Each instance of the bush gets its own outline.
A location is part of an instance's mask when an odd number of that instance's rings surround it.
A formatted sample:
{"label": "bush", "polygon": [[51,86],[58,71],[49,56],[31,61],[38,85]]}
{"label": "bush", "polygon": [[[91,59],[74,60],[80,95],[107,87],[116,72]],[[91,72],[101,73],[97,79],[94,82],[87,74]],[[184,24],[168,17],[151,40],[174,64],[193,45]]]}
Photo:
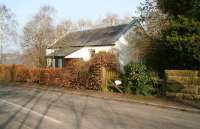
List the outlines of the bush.
{"label": "bush", "polygon": [[29,70],[30,81],[34,83],[39,83],[40,79],[41,69],[39,68],[33,68]]}
{"label": "bush", "polygon": [[5,83],[3,82],[8,82],[12,81],[12,75],[11,71],[12,65],[0,65],[0,74],[1,72],[0,77],[0,82]]}
{"label": "bush", "polygon": [[17,68],[16,66],[15,80],[17,82],[27,82],[27,81],[29,78],[29,69],[27,67],[23,66],[18,66]]}
{"label": "bush", "polygon": [[50,86],[54,86],[52,85],[57,86],[62,86],[62,76],[64,72],[63,69],[57,68],[45,68],[47,69],[43,69],[39,72],[41,72],[40,77],[40,84],[44,84]]}
{"label": "bush", "polygon": [[103,67],[107,69],[113,70],[117,70],[118,68],[118,63],[116,57],[112,53],[108,53],[102,52],[97,54],[90,60],[89,64],[90,62],[89,72],[88,70],[89,74],[89,78],[88,82],[87,89],[96,90],[102,90],[101,88],[102,82],[103,84],[102,74],[103,69],[102,69]]}
{"label": "bush", "polygon": [[66,67],[62,69],[58,68],[28,68],[22,65],[12,65],[8,66],[4,65],[0,66],[0,81],[3,80],[3,81],[8,80],[9,83],[12,79],[13,80],[17,82],[27,82],[38,83],[43,85],[54,86],[65,86],[70,88],[79,89],[101,90],[102,83],[102,68],[104,67],[110,69],[117,69],[117,61],[114,55],[110,53],[99,53],[94,56],[90,61],[86,62],[79,60],[73,61],[75,60],[71,60]]}
{"label": "bush", "polygon": [[125,91],[127,93],[133,93],[145,95],[149,95],[154,91],[153,87],[152,80],[146,66],[140,63],[129,63],[124,67],[123,82],[126,86]]}

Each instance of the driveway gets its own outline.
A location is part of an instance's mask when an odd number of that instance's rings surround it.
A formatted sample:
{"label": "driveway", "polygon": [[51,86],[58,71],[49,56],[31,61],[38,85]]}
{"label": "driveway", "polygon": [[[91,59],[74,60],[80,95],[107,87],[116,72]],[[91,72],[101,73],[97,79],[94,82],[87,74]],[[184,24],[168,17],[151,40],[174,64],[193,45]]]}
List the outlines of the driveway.
{"label": "driveway", "polygon": [[40,89],[16,87],[0,87],[0,129],[200,129],[200,114],[186,112],[160,108],[144,105],[132,103],[125,103],[114,101],[93,98],[84,96],[72,95],[62,92],[45,91]]}

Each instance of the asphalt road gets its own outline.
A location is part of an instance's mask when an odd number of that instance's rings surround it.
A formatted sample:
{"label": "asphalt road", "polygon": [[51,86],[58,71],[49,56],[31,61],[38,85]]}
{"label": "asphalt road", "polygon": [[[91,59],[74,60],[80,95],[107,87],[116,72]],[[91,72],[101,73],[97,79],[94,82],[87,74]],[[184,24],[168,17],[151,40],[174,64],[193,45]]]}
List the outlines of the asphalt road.
{"label": "asphalt road", "polygon": [[114,101],[105,100],[88,97],[73,95],[68,94],[59,92],[47,91],[37,89],[10,87],[0,87],[0,129],[200,129],[200,114],[198,114],[180,111],[160,108],[132,103],[133,104]]}

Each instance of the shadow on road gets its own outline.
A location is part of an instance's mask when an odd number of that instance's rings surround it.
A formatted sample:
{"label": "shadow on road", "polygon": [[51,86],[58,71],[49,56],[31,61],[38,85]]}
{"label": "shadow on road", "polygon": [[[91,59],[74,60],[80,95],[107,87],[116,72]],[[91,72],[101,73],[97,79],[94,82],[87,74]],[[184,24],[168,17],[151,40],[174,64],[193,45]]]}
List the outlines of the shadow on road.
{"label": "shadow on road", "polygon": [[75,128],[73,129],[81,129],[82,123],[82,121],[84,117],[86,114],[86,112],[88,108],[88,97],[86,97],[83,102],[82,100],[81,103],[83,103],[82,108],[75,103],[73,99],[63,101],[62,99],[61,101],[66,107],[67,109],[67,107],[74,113],[75,117]]}
{"label": "shadow on road", "polygon": [[[14,120],[17,115],[23,108],[22,107],[24,107],[30,103],[39,93],[38,91],[35,91],[33,95],[31,95],[31,97],[24,103],[21,108],[20,108],[12,115],[3,123],[0,125],[0,129],[5,129],[10,122],[12,122],[12,120]],[[10,95],[13,96],[15,95],[11,93]]]}

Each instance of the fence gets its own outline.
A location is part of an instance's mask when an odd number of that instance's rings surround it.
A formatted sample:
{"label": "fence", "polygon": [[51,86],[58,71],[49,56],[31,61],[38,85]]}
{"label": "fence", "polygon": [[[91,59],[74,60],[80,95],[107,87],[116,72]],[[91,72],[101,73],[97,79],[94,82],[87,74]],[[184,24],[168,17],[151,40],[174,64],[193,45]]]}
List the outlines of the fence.
{"label": "fence", "polygon": [[107,69],[104,67],[102,67],[102,87],[101,85],[102,91],[103,91],[107,92],[108,91],[108,87],[111,85],[110,82],[111,81],[117,80],[119,77],[119,72],[112,70]]}
{"label": "fence", "polygon": [[200,71],[186,70],[167,70],[165,71],[166,75],[166,79],[167,95],[170,96],[175,96],[182,99],[195,100],[200,100]]}

